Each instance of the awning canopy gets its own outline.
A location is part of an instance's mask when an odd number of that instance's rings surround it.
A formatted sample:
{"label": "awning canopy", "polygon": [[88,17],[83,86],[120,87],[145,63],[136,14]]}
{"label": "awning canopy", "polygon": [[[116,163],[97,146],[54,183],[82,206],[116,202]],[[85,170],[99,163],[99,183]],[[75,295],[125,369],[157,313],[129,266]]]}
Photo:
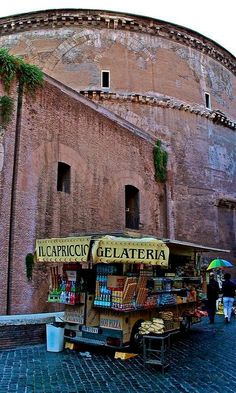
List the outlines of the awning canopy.
{"label": "awning canopy", "polygon": [[62,238],[40,239],[36,240],[36,258],[37,262],[59,262],[63,263],[74,262],[87,262],[89,256],[91,236],[85,237],[72,237]]}
{"label": "awning canopy", "polygon": [[183,249],[191,249],[192,251],[201,252],[222,252],[229,253],[230,251],[231,250],[217,248],[213,248],[213,247],[196,244],[191,242],[181,241],[173,239],[162,239],[163,242],[169,246]]}
{"label": "awning canopy", "polygon": [[154,238],[130,238],[107,236],[105,236],[94,242],[92,250],[93,262],[96,263],[140,263],[152,265],[159,265],[163,267],[168,267],[169,253],[169,249],[167,245],[162,241]]}
{"label": "awning canopy", "polygon": [[92,261],[95,263],[140,263],[168,267],[169,256],[169,252],[173,253],[178,252],[231,252],[228,250],[220,249],[197,244],[189,242],[167,239],[158,239],[151,237],[141,237],[137,238],[125,237],[121,237],[107,235],[97,238],[93,236],[85,236],[61,238],[41,239],[36,240],[36,258],[37,262],[55,262],[59,263],[82,262],[87,262],[91,256],[90,251],[92,245]]}
{"label": "awning canopy", "polygon": [[95,263],[140,263],[152,265],[159,265],[163,267],[168,267],[169,253],[169,248],[163,241],[153,238],[128,238],[122,237],[104,236],[98,239],[93,240],[91,235],[87,237],[74,237],[62,238],[40,239],[36,240],[36,258],[37,262],[59,262],[63,263],[74,262],[87,262],[89,258],[91,241],[93,242],[92,251],[92,261]]}

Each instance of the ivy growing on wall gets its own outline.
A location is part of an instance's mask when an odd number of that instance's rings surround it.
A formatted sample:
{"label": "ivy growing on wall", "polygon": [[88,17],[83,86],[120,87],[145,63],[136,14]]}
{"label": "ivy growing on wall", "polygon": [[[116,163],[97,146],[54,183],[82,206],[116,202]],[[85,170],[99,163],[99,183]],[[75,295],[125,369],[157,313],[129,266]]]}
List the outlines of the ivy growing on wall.
{"label": "ivy growing on wall", "polygon": [[11,97],[7,96],[0,96],[0,122],[3,128],[4,127],[10,122],[12,116],[14,105],[14,101]]}
{"label": "ivy growing on wall", "polygon": [[157,140],[155,147],[154,145],[153,153],[155,172],[155,180],[158,182],[165,182],[167,179],[167,170],[168,154],[166,151],[161,148],[161,141],[159,140]]}
{"label": "ivy growing on wall", "polygon": [[0,97],[0,118],[1,126],[4,127],[10,122],[13,113],[14,101],[9,96],[11,86],[14,81],[17,81],[19,85],[23,86],[23,92],[33,94],[38,87],[42,86],[43,82],[43,73],[37,66],[26,63],[24,61],[21,57],[13,55],[9,53],[8,49],[4,48],[0,48],[0,80],[7,95]]}
{"label": "ivy growing on wall", "polygon": [[26,272],[27,278],[29,281],[32,280],[32,275],[34,263],[34,255],[32,253],[28,253],[26,256],[25,260],[26,266]]}

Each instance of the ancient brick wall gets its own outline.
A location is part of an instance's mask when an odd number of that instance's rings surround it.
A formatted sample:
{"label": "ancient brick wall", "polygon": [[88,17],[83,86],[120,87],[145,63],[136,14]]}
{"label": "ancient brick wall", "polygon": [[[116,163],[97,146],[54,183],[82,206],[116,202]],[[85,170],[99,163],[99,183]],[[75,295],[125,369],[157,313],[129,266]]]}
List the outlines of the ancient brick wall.
{"label": "ancient brick wall", "polygon": [[[22,313],[51,310],[54,306],[46,304],[48,284],[48,270],[44,265],[35,269],[32,283],[26,280],[25,257],[28,252],[33,252],[36,238],[61,237],[76,233],[104,231],[108,233],[125,230],[125,216],[124,193],[125,185],[130,184],[140,189],[140,218],[143,232],[160,237],[168,237],[182,239],[213,246],[227,248],[227,241],[223,244],[219,244],[219,230],[217,202],[222,192],[232,194],[235,180],[235,152],[233,148],[234,131],[226,127],[222,138],[220,126],[212,127],[212,122],[184,111],[173,111],[159,108],[159,125],[165,129],[162,136],[169,152],[168,175],[168,182],[165,187],[155,182],[152,151],[156,139],[144,133],[118,117],[70,90],[49,79],[35,97],[24,97],[20,131],[19,158],[17,165],[16,189],[13,220],[11,275],[11,313]],[[57,170],[58,162],[64,162],[71,166],[71,193],[57,191]],[[223,155],[224,151],[229,152],[221,160],[217,160],[217,156]],[[9,142],[10,135],[5,134],[5,145]],[[166,202],[167,212],[164,208],[163,198]]]}
{"label": "ancient brick wall", "polygon": [[0,343],[0,350],[9,349],[14,348],[18,346],[33,345],[39,344],[46,343],[46,324],[41,324],[33,325],[20,325],[0,326],[0,334],[1,338]]}
{"label": "ancient brick wall", "polygon": [[[96,17],[87,13],[79,20],[79,11],[63,17],[63,12],[38,13],[23,17],[1,18],[0,23],[0,45],[9,47],[12,51],[41,66],[50,75],[65,85],[46,77],[45,85],[34,98],[25,96],[17,130],[15,116],[5,132],[0,132],[0,215],[1,219],[0,244],[1,266],[0,313],[6,313],[7,279],[10,286],[10,312],[19,314],[34,312],[54,311],[56,306],[47,305],[48,269],[45,265],[35,268],[32,282],[26,281],[25,256],[34,250],[36,238],[59,237],[75,233],[104,231],[108,233],[125,230],[125,185],[132,185],[140,190],[140,218],[143,233],[203,244],[219,248],[235,248],[235,205],[236,160],[235,139],[236,125],[235,98],[236,84],[235,58],[216,44],[193,32],[146,18],[134,18],[134,23],[124,15],[118,15],[117,23],[111,17],[109,26],[104,16]],[[156,183],[154,179],[153,146],[159,138],[168,153],[168,180],[165,185]],[[71,167],[71,182],[70,193],[57,191],[57,176],[58,162],[64,162]],[[111,71],[111,89],[101,92],[100,76],[103,69]],[[212,109],[205,108],[204,93],[210,93]],[[17,161],[14,157],[15,138],[17,134],[19,138]],[[14,197],[12,201],[12,183],[15,162]],[[75,91],[83,91],[83,97]]]}
{"label": "ancient brick wall", "polygon": [[[120,118],[110,117],[108,112],[100,107],[100,113],[96,110],[97,106],[81,97],[81,102],[77,95],[67,89],[67,94],[57,87],[47,83],[34,99],[27,96],[24,101],[20,129],[19,157],[17,165],[16,189],[14,209],[14,228],[11,246],[12,250],[11,299],[11,313],[24,313],[38,311],[46,311],[48,307],[52,310],[46,303],[48,284],[48,271],[43,265],[30,283],[26,280],[25,256],[34,250],[36,238],[67,236],[74,232],[119,231],[125,228],[125,204],[124,195],[125,185],[130,184],[140,189],[140,219],[147,233],[158,234],[162,237],[166,235],[165,225],[161,222],[160,201],[155,195],[159,195],[163,187],[155,182],[152,155],[154,140],[132,126],[125,128]],[[71,166],[71,193],[57,192],[57,170],[58,162],[64,162]],[[82,101],[88,102],[87,107]],[[8,136],[5,136],[7,144]]]}
{"label": "ancient brick wall", "polygon": [[[10,214],[12,207],[12,178],[15,149],[16,118],[16,111],[14,110],[11,121],[6,127],[0,127],[0,269],[1,273],[0,286],[0,314],[5,314],[7,310],[7,293],[10,282],[8,282],[8,261],[10,257],[9,252],[9,240],[11,223],[10,218]],[[14,97],[14,106],[16,109],[17,101],[17,88],[13,85],[10,94],[13,99]],[[7,95],[0,83],[0,96]]]}

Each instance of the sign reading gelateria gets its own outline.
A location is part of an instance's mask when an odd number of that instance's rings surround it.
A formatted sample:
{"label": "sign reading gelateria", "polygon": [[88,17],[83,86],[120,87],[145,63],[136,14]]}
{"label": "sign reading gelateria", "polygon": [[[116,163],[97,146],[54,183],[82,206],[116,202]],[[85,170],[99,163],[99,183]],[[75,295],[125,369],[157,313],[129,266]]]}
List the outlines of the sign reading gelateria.
{"label": "sign reading gelateria", "polygon": [[169,248],[160,240],[152,238],[133,239],[129,238],[117,238],[110,236],[106,236],[95,242],[92,249],[93,261],[96,263],[110,263],[114,262],[127,263],[141,263],[153,265],[159,265],[164,267],[168,267],[169,252]]}
{"label": "sign reading gelateria", "polygon": [[89,252],[91,237],[70,237],[66,238],[62,238],[40,239],[36,240],[36,257],[38,262],[85,262],[88,260]]}
{"label": "sign reading gelateria", "polygon": [[[163,241],[153,238],[144,238],[140,239],[117,237],[109,236],[105,236],[96,241],[95,239],[92,249],[92,259],[94,263],[141,263],[153,265],[159,265],[164,267],[168,267],[169,249]],[[74,237],[62,238],[40,239],[36,240],[36,258],[38,262],[87,262],[89,257],[90,243],[92,238],[89,236],[87,237]]]}

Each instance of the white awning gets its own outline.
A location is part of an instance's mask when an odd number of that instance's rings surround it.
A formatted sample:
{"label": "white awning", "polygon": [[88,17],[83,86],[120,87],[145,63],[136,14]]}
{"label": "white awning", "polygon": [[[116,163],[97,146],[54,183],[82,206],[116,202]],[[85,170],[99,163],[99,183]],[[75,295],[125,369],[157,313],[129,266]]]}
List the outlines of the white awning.
{"label": "white awning", "polygon": [[179,247],[192,249],[193,251],[212,252],[220,252],[229,253],[230,251],[231,250],[216,248],[212,247],[203,245],[197,244],[191,242],[181,241],[173,239],[162,239],[162,241],[166,244],[170,246],[177,246]]}

